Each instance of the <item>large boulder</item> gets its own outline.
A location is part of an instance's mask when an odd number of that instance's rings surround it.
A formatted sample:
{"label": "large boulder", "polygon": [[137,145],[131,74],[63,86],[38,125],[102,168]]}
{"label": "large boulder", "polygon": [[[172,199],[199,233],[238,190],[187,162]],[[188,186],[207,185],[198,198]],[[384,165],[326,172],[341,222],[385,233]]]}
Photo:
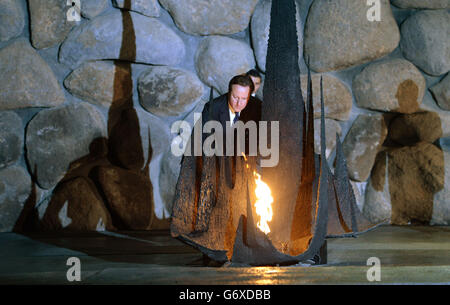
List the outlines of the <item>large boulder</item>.
{"label": "large boulder", "polygon": [[412,9],[439,9],[450,8],[450,1],[446,0],[391,0],[391,3],[396,6],[401,8]]}
{"label": "large boulder", "polygon": [[447,76],[444,78],[436,85],[431,88],[430,89],[439,107],[447,111],[450,111],[450,76],[448,73]]}
{"label": "large boulder", "polygon": [[444,74],[450,70],[450,41],[448,38],[448,30],[450,27],[450,10],[442,9],[444,10],[428,10],[420,11],[407,19],[402,23],[401,30],[402,38],[400,44],[403,55],[417,66],[428,74],[433,75],[440,75]]}
{"label": "large boulder", "polygon": [[5,111],[0,113],[0,169],[8,166],[16,162],[19,158],[21,156],[23,144],[23,126],[21,118],[13,111]]}
{"label": "large boulder", "polygon": [[160,0],[161,5],[170,13],[178,27],[183,31],[189,34],[198,35],[227,35],[240,32],[246,29],[248,25],[255,7],[259,0],[242,0],[238,1],[232,0],[211,0],[207,1],[199,0],[186,0],[182,1],[176,0]]}
{"label": "large boulder", "polygon": [[73,104],[40,111],[28,124],[26,132],[26,136],[27,160],[40,187],[48,189],[55,185],[63,178],[67,171],[71,162],[89,154],[90,150],[90,146],[96,138],[106,137],[106,126],[102,115],[95,107],[88,103],[83,102],[78,104]]}
{"label": "large boulder", "polygon": [[81,15],[87,19],[91,19],[95,17],[101,13],[107,8],[108,4],[108,0],[82,0],[80,4],[81,4]]}
{"label": "large boulder", "polygon": [[40,223],[40,228],[44,230],[61,230],[61,229],[73,231],[97,231],[112,230],[113,228],[111,217],[103,201],[101,196],[98,192],[95,185],[89,178],[83,177],[78,177],[60,184],[56,187],[50,200]]}
{"label": "large boulder", "polygon": [[392,120],[389,126],[389,139],[403,145],[412,145],[421,142],[427,142],[432,143],[442,137],[442,126],[440,118],[438,114],[434,112],[421,112],[412,114],[401,115]]}
{"label": "large boulder", "polygon": [[144,109],[154,114],[162,117],[173,116],[179,116],[188,112],[194,108],[196,104],[200,100],[204,93],[204,86],[195,74],[191,72],[181,69],[161,66],[159,67],[151,67],[146,70],[139,76],[138,83],[139,99],[141,104]]}
{"label": "large boulder", "polygon": [[[113,0],[112,4],[116,7],[133,11],[137,12],[150,17],[159,17],[160,15],[160,5],[159,5],[157,0],[130,0],[132,1],[124,0]],[[129,5],[129,7],[125,6]]]}
{"label": "large boulder", "polygon": [[348,169],[350,178],[357,181],[366,181],[369,176],[377,154],[380,150],[387,135],[387,127],[382,115],[359,115],[354,121],[343,142],[343,149],[344,155],[347,161]]}
{"label": "large boulder", "polygon": [[59,61],[74,69],[84,61],[104,59],[118,59],[135,62],[158,65],[173,65],[177,64],[184,58],[185,52],[185,47],[184,43],[178,35],[166,25],[154,18],[150,18],[134,12],[123,12],[117,10],[111,13],[99,16],[81,25],[73,30],[61,46],[59,54]]}
{"label": "large boulder", "polygon": [[0,110],[13,109],[31,107],[50,107],[62,104],[65,100],[64,94],[52,70],[39,54],[33,49],[27,40],[23,38],[20,38],[0,50]]}
{"label": "large boulder", "polygon": [[80,67],[76,69],[64,80],[64,84],[70,93],[85,101],[108,108],[114,103],[132,97],[132,92],[131,88],[125,88],[121,85],[125,81],[131,79],[130,70],[126,68],[121,64],[107,61],[84,62]]}
{"label": "large boulder", "polygon": [[25,203],[28,199],[31,193],[31,179],[28,173],[21,166],[11,166],[0,170],[0,232],[7,232],[12,231],[20,215]]}
{"label": "large boulder", "polygon": [[344,69],[365,63],[384,56],[396,49],[400,40],[400,35],[398,26],[393,16],[390,5],[389,0],[379,0],[381,21],[368,21],[368,12],[370,8],[365,1],[330,0],[315,0],[311,5],[305,26],[304,43],[305,58],[310,58],[310,68],[317,72],[321,72]]}
{"label": "large boulder", "polygon": [[22,32],[24,28],[25,24],[25,11],[23,7],[21,2],[16,0],[4,0],[0,2],[0,41],[6,41],[12,38],[19,36]]}
{"label": "large boulder", "polygon": [[[328,118],[343,121],[348,121],[352,107],[352,95],[348,87],[340,80],[334,76],[323,74],[314,74],[312,77],[313,103],[314,111],[314,118],[320,118],[321,114],[320,97],[320,79],[322,76],[323,82],[324,103],[325,117]],[[307,91],[307,75],[301,75],[301,85],[302,93],[306,101]]]}
{"label": "large boulder", "polygon": [[222,94],[228,92],[228,84],[233,76],[244,73],[255,67],[255,61],[253,52],[249,45],[239,40],[221,36],[210,36],[201,41],[195,55],[195,64],[198,75],[201,80],[209,86],[213,87]]}
{"label": "large boulder", "polygon": [[144,230],[151,226],[154,215],[153,208],[154,208],[153,199],[153,188],[147,174],[134,171],[128,170],[113,166],[102,166],[95,169],[95,176],[99,183],[103,193],[105,195],[109,209],[114,222],[117,228],[122,229]]}
{"label": "large boulder", "polygon": [[425,79],[422,74],[413,64],[406,60],[402,59],[388,59],[373,63],[364,68],[359,74],[355,76],[352,86],[356,101],[359,107],[383,111],[406,113],[413,113],[418,110],[424,96],[426,88],[426,84]]}
{"label": "large boulder", "polygon": [[[256,7],[253,15],[251,19],[251,33],[252,43],[254,50],[255,55],[258,66],[263,72],[265,71],[267,50],[268,46],[269,31],[270,25],[270,16],[272,1],[270,0],[261,0]],[[299,7],[298,0],[296,0],[296,11],[297,27],[299,58],[302,58],[303,48],[303,31],[299,11]]]}
{"label": "large boulder", "polygon": [[77,22],[68,20],[70,19],[67,17],[68,11],[71,7],[66,1],[54,0],[28,0],[29,5],[31,29],[31,40],[34,47],[38,49],[48,48],[56,45],[62,42],[73,27],[77,25]]}

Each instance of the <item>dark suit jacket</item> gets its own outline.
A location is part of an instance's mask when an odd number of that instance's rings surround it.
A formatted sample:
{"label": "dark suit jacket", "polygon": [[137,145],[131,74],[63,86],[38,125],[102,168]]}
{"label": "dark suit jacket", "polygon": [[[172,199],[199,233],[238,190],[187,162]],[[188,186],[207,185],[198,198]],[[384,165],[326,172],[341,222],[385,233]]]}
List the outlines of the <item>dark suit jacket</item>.
{"label": "dark suit jacket", "polygon": [[227,94],[225,94],[220,96],[205,104],[202,114],[202,125],[204,125],[207,121],[212,120],[219,121],[224,129],[225,130],[226,125],[226,121],[230,121],[228,102]]}

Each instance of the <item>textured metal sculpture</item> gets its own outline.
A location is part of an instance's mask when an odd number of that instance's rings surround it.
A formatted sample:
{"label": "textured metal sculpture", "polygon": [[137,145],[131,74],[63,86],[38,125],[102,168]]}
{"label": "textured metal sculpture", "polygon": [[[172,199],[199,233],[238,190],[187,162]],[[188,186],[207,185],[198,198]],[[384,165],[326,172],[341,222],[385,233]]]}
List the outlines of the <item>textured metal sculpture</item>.
{"label": "textured metal sculpture", "polygon": [[279,162],[277,166],[262,168],[262,178],[271,188],[274,199],[274,217],[270,224],[271,232],[267,235],[257,227],[255,213],[255,180],[253,175],[259,157],[227,157],[187,156],[183,158],[173,207],[171,231],[172,235],[197,248],[215,261],[241,263],[257,265],[293,264],[311,259],[318,253],[328,236],[352,236],[373,226],[359,212],[348,176],[340,140],[337,135],[336,166],[333,174],[328,165],[325,154],[325,127],[322,78],[320,83],[321,97],[321,155],[314,154],[314,132],[311,75],[308,71],[307,112],[301,92],[294,0],[272,0],[272,8],[262,110],[262,121],[279,121],[280,127],[279,150]]}

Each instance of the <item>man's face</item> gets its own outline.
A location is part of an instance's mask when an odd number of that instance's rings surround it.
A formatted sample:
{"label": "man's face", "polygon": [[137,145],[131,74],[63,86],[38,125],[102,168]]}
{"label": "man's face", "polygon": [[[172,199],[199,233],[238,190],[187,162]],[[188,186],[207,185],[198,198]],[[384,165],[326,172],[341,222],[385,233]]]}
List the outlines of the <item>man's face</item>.
{"label": "man's face", "polygon": [[250,77],[254,84],[254,89],[253,93],[256,93],[258,90],[261,84],[261,78],[252,76],[250,76]]}
{"label": "man's face", "polygon": [[229,100],[228,102],[230,106],[233,110],[235,112],[241,112],[246,106],[248,102],[250,95],[250,87],[246,87],[239,85],[232,85],[232,87],[231,91],[229,95]]}

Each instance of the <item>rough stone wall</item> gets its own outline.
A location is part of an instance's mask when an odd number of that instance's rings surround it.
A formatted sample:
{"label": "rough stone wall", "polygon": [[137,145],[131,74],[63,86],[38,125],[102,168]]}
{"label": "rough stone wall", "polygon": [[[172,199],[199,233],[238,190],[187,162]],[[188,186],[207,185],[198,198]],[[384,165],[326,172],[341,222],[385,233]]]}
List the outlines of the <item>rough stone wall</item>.
{"label": "rough stone wall", "polygon": [[[101,230],[110,229],[150,229],[167,227],[181,158],[171,154],[170,145],[177,134],[175,121],[186,120],[192,125],[195,112],[201,112],[212,86],[215,96],[225,92],[230,77],[256,67],[264,73],[270,11],[270,0],[184,0],[103,0],[99,1],[81,0],[81,21],[72,21],[68,16],[74,9],[63,0],[2,0],[0,4],[0,231],[43,229]],[[450,42],[450,3],[446,0],[412,1],[375,1],[371,8],[365,1],[333,0],[297,0],[298,29],[301,73],[306,74],[305,58],[309,58],[312,71],[315,109],[319,109],[318,88],[319,76],[323,75],[327,134],[327,156],[333,164],[336,131],[344,138],[344,149],[359,207],[370,220],[389,220],[395,224],[422,223],[447,226],[450,222],[450,102],[449,98]],[[368,16],[377,17],[373,9],[379,5],[380,21],[369,21]]]}

